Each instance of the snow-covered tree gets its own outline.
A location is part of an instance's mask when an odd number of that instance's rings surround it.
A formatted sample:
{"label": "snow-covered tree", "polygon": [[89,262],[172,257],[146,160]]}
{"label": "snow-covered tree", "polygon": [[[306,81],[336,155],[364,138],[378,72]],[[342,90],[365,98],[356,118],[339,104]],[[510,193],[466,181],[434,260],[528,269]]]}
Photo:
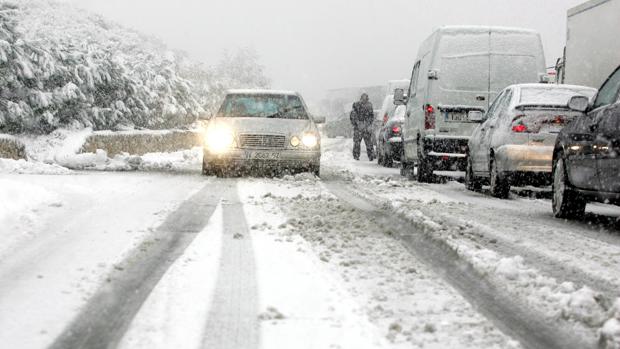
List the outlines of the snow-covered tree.
{"label": "snow-covered tree", "polygon": [[211,105],[223,89],[234,87],[264,87],[267,83],[254,51],[242,50],[235,54],[225,56],[221,63],[212,69],[190,62],[184,55],[169,51],[159,40],[123,27],[70,5],[52,0],[0,0],[0,132],[48,132],[56,128],[69,126],[99,129],[113,129],[129,127],[156,129],[190,124]]}

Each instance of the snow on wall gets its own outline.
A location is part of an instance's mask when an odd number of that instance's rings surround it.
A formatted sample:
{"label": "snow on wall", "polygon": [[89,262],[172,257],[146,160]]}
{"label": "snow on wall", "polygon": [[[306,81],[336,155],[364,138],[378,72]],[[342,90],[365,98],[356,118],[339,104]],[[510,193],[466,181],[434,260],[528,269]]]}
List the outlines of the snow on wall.
{"label": "snow on wall", "polygon": [[180,130],[167,130],[163,131],[135,131],[113,132],[106,131],[96,132],[88,136],[84,145],[81,150],[83,153],[95,153],[99,150],[104,150],[109,156],[113,156],[126,153],[133,155],[142,155],[152,153],[163,153],[180,151],[202,146],[202,133],[194,131]]}
{"label": "snow on wall", "polygon": [[161,129],[190,124],[208,109],[225,89],[235,87],[265,87],[268,83],[251,51],[241,51],[235,55],[227,55],[219,65],[212,69],[188,61],[183,54],[171,52],[158,40],[128,29],[65,3],[49,0],[0,0],[0,132],[16,133],[25,132],[47,133],[61,127],[104,129],[131,128]]}

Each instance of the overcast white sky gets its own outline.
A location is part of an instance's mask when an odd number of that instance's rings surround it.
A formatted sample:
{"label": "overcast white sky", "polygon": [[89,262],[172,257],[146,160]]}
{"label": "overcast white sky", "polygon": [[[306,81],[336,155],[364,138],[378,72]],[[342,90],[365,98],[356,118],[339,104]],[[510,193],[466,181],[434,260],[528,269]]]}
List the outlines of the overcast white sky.
{"label": "overcast white sky", "polygon": [[497,25],[530,28],[542,33],[548,64],[552,64],[561,55],[565,40],[567,9],[585,1],[583,0],[318,0],[69,0],[79,5],[125,25],[162,38],[170,47],[188,52],[193,58],[211,64],[216,62],[224,50],[251,46],[258,52],[275,88],[299,90],[309,99],[321,98],[326,90],[332,88],[381,84],[389,80],[409,77],[419,44],[440,25]]}

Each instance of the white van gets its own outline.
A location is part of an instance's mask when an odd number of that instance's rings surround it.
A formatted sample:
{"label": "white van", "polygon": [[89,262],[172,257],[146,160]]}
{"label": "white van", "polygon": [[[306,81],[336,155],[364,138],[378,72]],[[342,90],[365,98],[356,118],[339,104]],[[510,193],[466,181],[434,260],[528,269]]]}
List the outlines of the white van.
{"label": "white van", "polygon": [[413,165],[418,165],[417,178],[420,182],[431,182],[434,170],[463,171],[466,165],[467,144],[474,128],[499,92],[513,84],[542,82],[547,79],[544,54],[540,36],[537,32],[529,30],[497,27],[478,27],[451,26],[440,28],[422,43],[413,70],[408,93],[399,89],[395,94],[395,103],[408,105],[403,130],[404,152],[402,174],[413,178]]}

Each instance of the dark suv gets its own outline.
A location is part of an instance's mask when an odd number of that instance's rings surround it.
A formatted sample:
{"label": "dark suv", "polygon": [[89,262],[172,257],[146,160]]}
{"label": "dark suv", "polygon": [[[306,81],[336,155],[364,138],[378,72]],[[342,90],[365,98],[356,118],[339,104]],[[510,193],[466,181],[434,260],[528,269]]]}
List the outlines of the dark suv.
{"label": "dark suv", "polygon": [[593,104],[590,104],[586,97],[575,96],[568,105],[573,109],[587,112],[587,116],[577,118],[563,129],[558,137],[554,152],[553,163],[553,211],[555,216],[559,218],[570,218],[583,216],[587,201],[597,201],[614,204],[620,204],[620,66],[602,86],[597,95]]}

